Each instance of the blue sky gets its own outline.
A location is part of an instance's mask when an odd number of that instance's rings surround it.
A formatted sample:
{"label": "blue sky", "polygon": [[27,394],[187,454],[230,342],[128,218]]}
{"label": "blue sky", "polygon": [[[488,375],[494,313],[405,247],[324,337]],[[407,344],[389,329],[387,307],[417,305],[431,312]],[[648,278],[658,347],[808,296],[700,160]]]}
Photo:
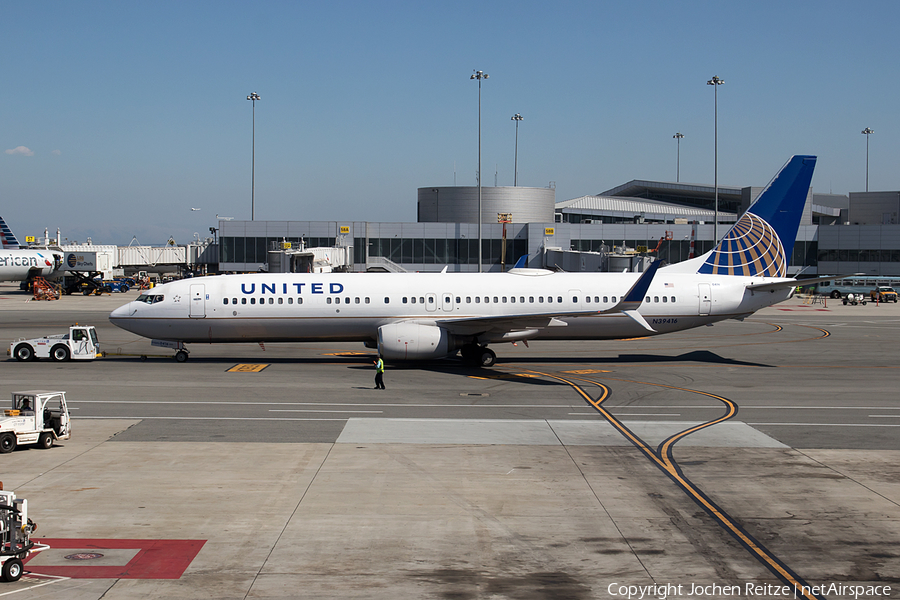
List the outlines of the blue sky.
{"label": "blue sky", "polygon": [[900,78],[898,74],[900,3],[894,2],[328,2],[30,2],[5,2],[0,11],[3,92],[0,96],[0,214],[20,237],[58,228],[70,240],[126,244],[135,237],[143,244],[190,241],[195,231],[206,237],[217,215],[250,218],[251,91],[262,95],[256,107],[256,220],[354,220],[415,222],[417,187],[476,184],[478,83],[468,78],[476,68],[491,75],[482,85],[483,185],[513,185],[515,112],[524,115],[519,127],[519,185],[543,187],[555,182],[557,201],[598,193],[635,178],[675,181],[677,132],[681,131],[681,182],[713,182],[713,88],[705,82],[718,74],[719,182],[728,185],[764,185],[791,154],[818,154],[814,191],[844,193],[865,189],[866,127],[871,127],[869,189],[899,190]]}

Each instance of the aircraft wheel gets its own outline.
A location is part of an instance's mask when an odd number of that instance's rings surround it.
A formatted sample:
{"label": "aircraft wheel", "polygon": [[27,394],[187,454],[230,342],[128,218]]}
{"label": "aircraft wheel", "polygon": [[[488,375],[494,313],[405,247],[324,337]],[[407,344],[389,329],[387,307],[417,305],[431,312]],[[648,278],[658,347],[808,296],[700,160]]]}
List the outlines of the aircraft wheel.
{"label": "aircraft wheel", "polygon": [[11,432],[7,432],[0,435],[0,453],[10,453],[16,448],[17,442],[15,434]]}
{"label": "aircraft wheel", "polygon": [[183,350],[179,350],[175,355],[175,360],[180,363],[185,363],[188,359],[188,354],[187,352]]}
{"label": "aircraft wheel", "polygon": [[480,350],[479,356],[479,365],[482,367],[491,367],[495,365],[496,359],[496,354],[490,349],[485,347]]}
{"label": "aircraft wheel", "polygon": [[28,344],[21,344],[15,347],[14,354],[16,359],[23,362],[28,361],[34,360],[35,356],[34,349]]}
{"label": "aircraft wheel", "polygon": [[841,293],[837,290],[835,290],[831,292],[831,298],[833,299],[837,299],[841,298]]}
{"label": "aircraft wheel", "polygon": [[40,435],[38,442],[38,447],[42,449],[48,449],[52,447],[54,442],[52,434],[48,432],[45,432]]}
{"label": "aircraft wheel", "polygon": [[23,564],[21,560],[17,558],[11,558],[2,564],[2,578],[8,582],[14,582],[19,580],[23,573]]}
{"label": "aircraft wheel", "polygon": [[69,349],[62,345],[58,345],[52,348],[50,355],[52,359],[59,362],[63,362],[69,360],[70,354]]}

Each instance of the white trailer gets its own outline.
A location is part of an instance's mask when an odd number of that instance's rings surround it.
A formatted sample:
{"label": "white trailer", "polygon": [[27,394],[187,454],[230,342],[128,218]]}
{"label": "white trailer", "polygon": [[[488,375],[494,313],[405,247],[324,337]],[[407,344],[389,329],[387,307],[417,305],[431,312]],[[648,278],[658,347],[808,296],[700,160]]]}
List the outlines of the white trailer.
{"label": "white trailer", "polygon": [[65,392],[34,390],[33,391],[12,392],[12,408],[4,410],[0,420],[0,453],[11,453],[18,445],[35,444],[44,449],[49,449],[56,440],[71,438],[71,424],[69,412],[67,408]]}
{"label": "white trailer", "polygon": [[29,361],[41,358],[51,358],[56,361],[79,360],[92,360],[102,355],[95,327],[75,325],[69,328],[69,333],[30,339],[21,338],[11,343],[8,353],[20,361]]}

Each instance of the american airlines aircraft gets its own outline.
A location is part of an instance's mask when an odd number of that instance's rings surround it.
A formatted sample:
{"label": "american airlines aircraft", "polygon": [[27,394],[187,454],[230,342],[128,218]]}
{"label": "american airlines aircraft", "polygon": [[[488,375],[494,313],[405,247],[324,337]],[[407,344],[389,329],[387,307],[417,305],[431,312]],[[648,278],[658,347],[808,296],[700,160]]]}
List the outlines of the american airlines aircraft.
{"label": "american airlines aircraft", "polygon": [[38,276],[48,277],[61,267],[63,259],[62,252],[55,251],[22,249],[17,239],[4,220],[0,217],[0,241],[2,245],[0,252],[0,281],[19,281],[28,280]]}
{"label": "american airlines aircraft", "polygon": [[456,354],[481,366],[493,366],[497,356],[488,344],[533,340],[605,340],[670,333],[734,318],[741,319],[791,296],[798,281],[787,276],[787,268],[816,162],[815,156],[794,156],[789,160],[751,206],[714,249],[700,257],[664,267],[655,262],[643,273],[559,273],[517,266],[506,273],[272,274],[225,275],[171,282],[141,293],[138,299],[111,312],[111,323],[176,350],[176,359],[181,362],[189,358],[184,343],[361,341],[390,361],[434,359]]}

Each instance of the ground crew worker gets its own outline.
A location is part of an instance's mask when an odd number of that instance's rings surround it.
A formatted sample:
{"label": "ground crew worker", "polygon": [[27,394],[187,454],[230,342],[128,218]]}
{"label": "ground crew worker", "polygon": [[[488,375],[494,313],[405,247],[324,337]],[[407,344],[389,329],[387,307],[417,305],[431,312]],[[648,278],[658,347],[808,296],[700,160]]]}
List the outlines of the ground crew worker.
{"label": "ground crew worker", "polygon": [[375,383],[375,389],[386,389],[383,382],[384,363],[380,355],[374,363],[376,368]]}

